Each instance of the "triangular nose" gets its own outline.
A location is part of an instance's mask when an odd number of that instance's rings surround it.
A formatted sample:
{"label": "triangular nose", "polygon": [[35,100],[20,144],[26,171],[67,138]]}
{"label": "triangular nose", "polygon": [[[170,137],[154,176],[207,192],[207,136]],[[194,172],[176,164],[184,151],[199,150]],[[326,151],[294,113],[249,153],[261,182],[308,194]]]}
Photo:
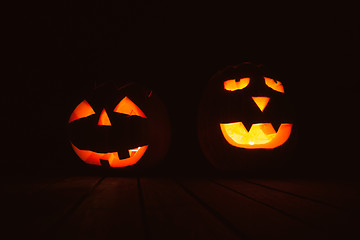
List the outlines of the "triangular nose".
{"label": "triangular nose", "polygon": [[267,105],[270,99],[269,97],[252,97],[252,98],[261,111],[263,112]]}
{"label": "triangular nose", "polygon": [[100,115],[99,122],[98,120],[98,125],[109,126],[111,126],[111,123],[109,118],[105,109],[103,109]]}

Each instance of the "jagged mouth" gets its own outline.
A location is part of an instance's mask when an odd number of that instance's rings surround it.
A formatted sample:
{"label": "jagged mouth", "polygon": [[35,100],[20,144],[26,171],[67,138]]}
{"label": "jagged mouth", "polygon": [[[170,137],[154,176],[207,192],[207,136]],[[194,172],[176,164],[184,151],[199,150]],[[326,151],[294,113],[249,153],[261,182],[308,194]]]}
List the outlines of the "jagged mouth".
{"label": "jagged mouth", "polygon": [[147,149],[148,145],[142,146],[132,149],[128,150],[129,154],[129,158],[120,159],[117,152],[99,153],[94,151],[88,150],[84,150],[78,149],[75,145],[71,143],[73,149],[78,156],[85,162],[89,164],[96,165],[101,165],[101,160],[106,160],[109,164],[110,167],[124,167],[136,164],[141,158],[143,156]]}
{"label": "jagged mouth", "polygon": [[282,123],[277,132],[271,123],[260,123],[252,124],[250,130],[248,131],[242,122],[235,122],[233,123],[221,123],[220,125],[221,131],[224,137],[229,144],[236,147],[250,149],[272,149],[278,147],[282,145],[287,141],[291,134],[292,124],[288,123]]}

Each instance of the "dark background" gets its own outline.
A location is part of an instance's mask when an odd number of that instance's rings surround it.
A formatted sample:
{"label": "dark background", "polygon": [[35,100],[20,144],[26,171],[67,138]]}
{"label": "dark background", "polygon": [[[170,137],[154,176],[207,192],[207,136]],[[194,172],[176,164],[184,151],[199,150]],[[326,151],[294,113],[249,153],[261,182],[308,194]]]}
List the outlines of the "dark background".
{"label": "dark background", "polygon": [[82,167],[81,162],[72,151],[66,136],[66,124],[73,109],[96,84],[111,80],[139,81],[152,88],[163,100],[168,110],[172,128],[172,140],[169,153],[165,160],[165,167],[186,171],[190,169],[201,170],[207,164],[200,150],[196,134],[196,116],[201,94],[209,78],[218,70],[226,66],[247,61],[262,63],[275,69],[285,84],[285,91],[292,96],[297,115],[299,131],[296,159],[300,172],[327,172],[331,174],[356,174],[358,167],[359,102],[358,98],[359,62],[359,25],[355,4],[335,3],[320,4],[297,2],[278,4],[257,2],[253,4],[243,1],[221,1],[217,3],[204,2],[140,1],[53,1],[17,3],[12,9],[7,22],[9,42],[6,46],[10,53],[11,75],[3,79],[2,96],[3,154],[1,158],[1,172],[34,171],[54,172],[59,173]]}

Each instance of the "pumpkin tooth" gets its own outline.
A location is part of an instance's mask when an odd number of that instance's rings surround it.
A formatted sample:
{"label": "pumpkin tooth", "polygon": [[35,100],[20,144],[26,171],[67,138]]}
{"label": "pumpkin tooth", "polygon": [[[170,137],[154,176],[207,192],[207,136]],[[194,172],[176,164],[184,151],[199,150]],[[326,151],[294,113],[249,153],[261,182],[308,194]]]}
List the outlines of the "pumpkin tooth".
{"label": "pumpkin tooth", "polygon": [[108,160],[100,159],[100,165],[104,167],[110,167],[109,162]]}
{"label": "pumpkin tooth", "polygon": [[279,121],[272,121],[272,123],[271,123],[275,131],[278,132],[279,126],[280,128],[281,122]]}
{"label": "pumpkin tooth", "polygon": [[129,157],[129,155],[128,150],[120,150],[122,151],[118,150],[117,153],[119,160],[125,159]]}
{"label": "pumpkin tooth", "polygon": [[253,124],[249,122],[245,121],[243,122],[241,122],[244,126],[246,128],[247,132],[249,132]]}
{"label": "pumpkin tooth", "polygon": [[130,149],[128,150],[129,154],[130,157],[134,156],[140,148],[141,147],[136,147],[138,148]]}

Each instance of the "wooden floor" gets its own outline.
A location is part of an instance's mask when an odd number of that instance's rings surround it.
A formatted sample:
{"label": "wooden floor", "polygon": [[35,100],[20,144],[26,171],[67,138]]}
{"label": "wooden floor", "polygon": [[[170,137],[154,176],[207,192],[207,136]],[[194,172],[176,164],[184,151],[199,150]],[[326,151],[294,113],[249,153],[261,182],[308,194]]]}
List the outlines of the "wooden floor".
{"label": "wooden floor", "polygon": [[360,185],[357,181],[286,179],[240,179],[217,177],[187,178],[155,177],[73,176],[61,177],[52,177],[22,178],[8,177],[2,183],[2,215],[2,232],[10,232],[13,240],[32,236],[49,239],[359,239]]}

